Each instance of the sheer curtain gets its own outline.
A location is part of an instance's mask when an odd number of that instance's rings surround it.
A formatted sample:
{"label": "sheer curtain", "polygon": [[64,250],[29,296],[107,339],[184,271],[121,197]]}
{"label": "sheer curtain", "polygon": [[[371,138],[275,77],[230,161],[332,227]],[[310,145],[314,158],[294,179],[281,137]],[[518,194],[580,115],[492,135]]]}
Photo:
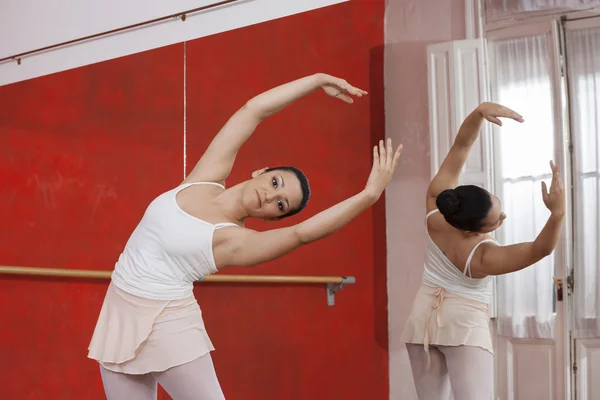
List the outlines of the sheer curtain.
{"label": "sheer curtain", "polygon": [[[504,245],[534,240],[550,215],[541,198],[541,182],[551,178],[549,163],[554,157],[554,125],[552,99],[553,95],[547,35],[539,35],[489,42],[495,71],[492,75],[492,93],[494,101],[513,109],[525,117],[525,123],[521,124],[510,121],[505,122],[503,127],[494,130],[495,181],[496,193],[500,199],[508,218],[497,233],[497,240]],[[497,277],[498,335],[521,338],[552,338],[554,334],[554,296],[553,283],[554,261],[552,257],[548,257],[535,265],[518,272]]]}
{"label": "sheer curtain", "polygon": [[485,0],[486,14],[489,19],[495,19],[512,16],[519,13],[528,12],[573,9],[582,9],[600,6],[600,0]]}
{"label": "sheer curtain", "polygon": [[600,27],[571,31],[567,31],[567,50],[571,108],[572,136],[574,147],[573,177],[574,193],[573,197],[574,209],[574,231],[575,235],[574,250],[575,285],[574,290],[574,334],[576,338],[600,337],[600,187]]}

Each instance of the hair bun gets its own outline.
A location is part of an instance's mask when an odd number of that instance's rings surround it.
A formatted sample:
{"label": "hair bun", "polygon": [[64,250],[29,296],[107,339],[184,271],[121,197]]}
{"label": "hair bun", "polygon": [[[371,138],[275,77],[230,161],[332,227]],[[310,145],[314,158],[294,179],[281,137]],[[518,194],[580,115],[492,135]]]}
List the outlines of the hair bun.
{"label": "hair bun", "polygon": [[436,200],[436,205],[440,212],[445,218],[449,218],[455,215],[459,210],[460,204],[460,200],[455,190],[453,189],[447,189],[439,194]]}

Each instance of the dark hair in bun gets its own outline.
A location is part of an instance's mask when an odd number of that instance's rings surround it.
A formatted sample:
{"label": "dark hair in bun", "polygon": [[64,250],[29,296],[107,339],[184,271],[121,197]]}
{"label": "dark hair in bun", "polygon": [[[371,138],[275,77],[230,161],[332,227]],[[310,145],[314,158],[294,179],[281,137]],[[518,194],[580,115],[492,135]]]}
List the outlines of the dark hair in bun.
{"label": "dark hair in bun", "polygon": [[439,194],[436,200],[436,206],[447,222],[457,229],[474,232],[479,232],[483,226],[483,222],[487,216],[492,206],[491,198],[489,194],[486,190],[474,185],[463,185],[453,189],[449,189],[444,191]]}

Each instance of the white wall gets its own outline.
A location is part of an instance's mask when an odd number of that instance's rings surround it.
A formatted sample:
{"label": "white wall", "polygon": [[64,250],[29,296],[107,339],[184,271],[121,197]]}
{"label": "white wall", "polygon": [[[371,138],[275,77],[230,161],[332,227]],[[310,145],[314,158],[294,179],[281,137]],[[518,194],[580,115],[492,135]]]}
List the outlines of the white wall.
{"label": "white wall", "polygon": [[[20,66],[14,61],[0,62],[0,85],[11,83],[131,54],[226,31],[342,2],[347,0],[246,0],[188,16],[185,23],[178,19],[55,50],[23,58]],[[0,8],[0,58],[129,25],[207,5],[217,3],[217,0],[182,0],[175,2],[160,0],[105,0],[101,1],[61,0],[50,1],[36,0],[2,0]]]}
{"label": "white wall", "polygon": [[399,338],[412,305],[413,297],[421,282],[423,267],[425,239],[424,221],[425,217],[425,196],[430,177],[427,70],[426,45],[465,38],[465,11],[464,0],[389,0],[386,8],[385,27],[385,86],[386,132],[396,143],[403,143],[405,147],[400,166],[386,193],[388,268],[388,297],[390,356],[390,400],[407,400],[416,399],[412,375],[405,347]]}
{"label": "white wall", "polygon": [[50,45],[145,21],[186,10],[218,3],[218,0],[180,0],[175,2],[154,0],[150,1],[138,0],[130,0],[126,1],[114,0],[93,1],[69,0],[41,1],[36,0],[3,0],[0,16],[0,38],[11,39],[0,41],[0,57]]}

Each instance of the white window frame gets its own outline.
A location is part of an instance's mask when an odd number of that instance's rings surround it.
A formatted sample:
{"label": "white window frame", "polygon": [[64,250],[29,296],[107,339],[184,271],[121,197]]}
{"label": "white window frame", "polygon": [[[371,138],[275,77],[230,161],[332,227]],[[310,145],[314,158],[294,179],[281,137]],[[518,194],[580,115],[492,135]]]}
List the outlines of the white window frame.
{"label": "white window frame", "polygon": [[[571,391],[573,398],[587,398],[588,394],[584,391],[587,389],[586,382],[589,372],[584,362],[588,342],[596,342],[596,340],[575,339],[571,338],[569,342],[570,347],[569,354],[573,363],[577,363],[579,372],[569,368],[571,375]],[[600,27],[600,8],[593,16],[589,14],[579,15],[570,15],[569,18],[576,18],[576,20],[568,20],[563,21],[562,38],[562,43],[566,43],[566,33],[570,30],[576,30]],[[574,215],[568,213],[567,217],[571,220],[571,238],[573,249],[570,253],[571,257],[571,264],[574,268],[574,243],[576,232],[573,225],[574,221]],[[569,332],[571,331],[573,322],[572,318],[568,318]],[[573,189],[567,192],[570,196],[575,189],[573,185],[565,186]],[[567,210],[574,210],[570,206],[573,202],[572,195]],[[570,311],[573,306],[572,298],[568,303]],[[567,97],[567,101],[569,101],[568,86],[565,90]],[[574,160],[570,160],[570,165],[574,164]],[[575,285],[577,285],[577,276],[575,276]],[[572,128],[569,122],[568,129]],[[569,143],[572,141],[569,135]],[[586,19],[577,19],[582,17]],[[568,71],[565,70],[565,76]]]}
{"label": "white window frame", "polygon": [[564,15],[570,18],[578,18],[598,15],[600,12],[600,6],[584,6],[574,9],[558,9],[535,11],[509,15],[502,17],[487,20],[485,0],[466,0],[466,7],[476,7],[469,4],[475,1],[477,7],[480,11],[478,14],[480,19],[480,23],[484,31],[488,32],[513,27],[517,29],[523,26],[531,23],[557,20]]}
{"label": "white window frame", "polygon": [[[560,34],[561,36],[560,16],[553,15],[537,16],[528,20],[511,21],[500,28],[485,31],[488,47],[491,41],[537,35],[548,35],[550,53],[549,57],[552,64],[551,74],[554,97],[553,96],[554,124],[555,128],[554,139],[555,158],[559,163],[566,188],[571,188],[571,164],[569,147],[570,141],[568,110],[563,108],[566,91],[565,81],[561,78],[562,70],[560,56],[562,52]],[[571,363],[567,361],[571,359],[572,340],[568,340],[572,326],[571,314],[572,302],[567,286],[567,281],[573,262],[573,220],[571,215],[567,214],[564,221],[562,238],[555,252],[555,276],[563,281],[563,313],[559,313],[557,304],[556,323],[561,330],[556,337],[564,337],[563,355],[565,363],[563,372],[566,384],[566,393],[570,393],[573,387]],[[488,50],[488,65],[490,77],[495,75],[492,52]],[[572,199],[572,191],[566,190],[566,204],[567,210],[571,209]],[[591,15],[587,12],[574,12],[570,15]],[[494,135],[494,148],[499,146],[497,135]],[[493,175],[497,176],[496,167]]]}

